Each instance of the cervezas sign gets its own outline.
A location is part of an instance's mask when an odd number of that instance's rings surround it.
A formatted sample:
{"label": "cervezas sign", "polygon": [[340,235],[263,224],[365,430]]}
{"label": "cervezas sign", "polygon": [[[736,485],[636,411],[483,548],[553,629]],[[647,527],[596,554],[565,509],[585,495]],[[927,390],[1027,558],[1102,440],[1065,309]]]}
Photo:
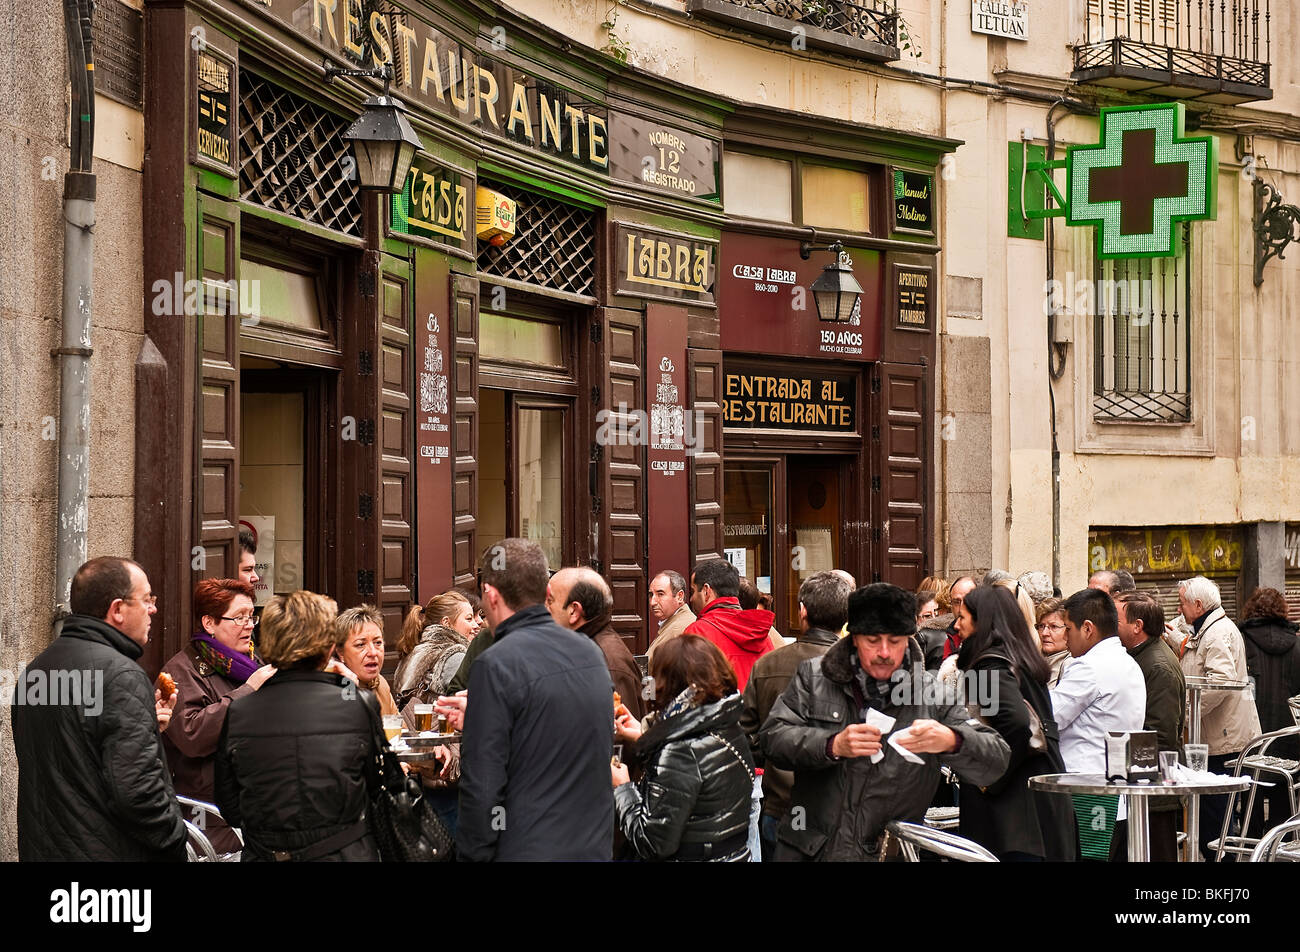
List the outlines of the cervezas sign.
{"label": "cervezas sign", "polygon": [[549,153],[601,172],[607,171],[609,160],[607,113],[605,107],[535,75],[530,75],[475,51],[432,23],[433,11],[422,7],[409,10],[389,4],[387,13],[359,0],[269,0],[270,11],[289,28],[361,67],[393,65],[392,91],[403,98],[476,125],[526,147]]}

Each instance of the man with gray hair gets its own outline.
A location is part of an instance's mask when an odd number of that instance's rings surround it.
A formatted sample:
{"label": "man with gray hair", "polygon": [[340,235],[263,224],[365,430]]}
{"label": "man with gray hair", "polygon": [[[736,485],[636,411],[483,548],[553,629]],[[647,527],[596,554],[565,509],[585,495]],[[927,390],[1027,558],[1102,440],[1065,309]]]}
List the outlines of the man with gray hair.
{"label": "man with gray hair", "polygon": [[[1219,587],[1205,576],[1197,576],[1179,583],[1179,608],[1190,633],[1175,644],[1185,678],[1205,678],[1212,681],[1243,682],[1248,678],[1244,640],[1239,630],[1222,609]],[[1226,773],[1249,741],[1262,733],[1256,706],[1248,691],[1210,690],[1201,694],[1201,741],[1209,746],[1209,770],[1215,773]],[[1208,842],[1219,837],[1227,803],[1227,796],[1202,796],[1200,848],[1208,859]],[[1175,630],[1166,625],[1166,637]]]}
{"label": "man with gray hair", "polygon": [[1089,577],[1088,587],[1103,591],[1113,596],[1126,592],[1136,590],[1136,583],[1131,573],[1122,570],[1100,570]]}
{"label": "man with gray hair", "polygon": [[657,574],[651,581],[649,591],[649,600],[652,615],[658,623],[659,629],[647,652],[647,665],[652,658],[656,649],[666,641],[683,633],[687,627],[695,621],[696,617],[689,604],[689,593],[686,579],[679,573],[669,568]]}
{"label": "man with gray hair", "polygon": [[793,772],[770,766],[765,767],[758,734],[769,713],[804,660],[820,657],[838,640],[840,631],[847,622],[848,597],[854,588],[842,573],[830,571],[813,574],[803,581],[799,590],[800,634],[796,642],[764,655],[756,662],[744,691],[740,726],[747,736],[756,765],[764,770],[762,779],[763,807],[760,828],[763,860],[771,860],[776,846],[776,830],[790,806],[790,794],[794,780]]}

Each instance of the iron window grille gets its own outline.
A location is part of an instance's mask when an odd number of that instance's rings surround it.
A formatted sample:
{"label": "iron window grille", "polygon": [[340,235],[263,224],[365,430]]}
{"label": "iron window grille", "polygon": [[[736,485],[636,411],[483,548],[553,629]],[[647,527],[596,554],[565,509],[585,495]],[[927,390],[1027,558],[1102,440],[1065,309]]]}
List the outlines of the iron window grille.
{"label": "iron window grille", "polygon": [[524,282],[546,288],[582,295],[593,295],[595,290],[596,216],[594,212],[564,203],[545,195],[530,192],[505,184],[484,181],[480,183],[518,202],[515,235],[504,246],[498,247],[480,241],[477,263],[480,274]]}
{"label": "iron window grille", "polygon": [[1186,422],[1190,420],[1190,345],[1191,295],[1190,226],[1184,223],[1179,230],[1181,248],[1173,257],[1095,260],[1094,265],[1094,418],[1098,420],[1148,422]]}
{"label": "iron window grille", "polygon": [[240,199],[352,236],[361,235],[361,205],[353,158],[347,141],[341,137],[350,122],[278,86],[248,70],[240,68],[239,83]]}

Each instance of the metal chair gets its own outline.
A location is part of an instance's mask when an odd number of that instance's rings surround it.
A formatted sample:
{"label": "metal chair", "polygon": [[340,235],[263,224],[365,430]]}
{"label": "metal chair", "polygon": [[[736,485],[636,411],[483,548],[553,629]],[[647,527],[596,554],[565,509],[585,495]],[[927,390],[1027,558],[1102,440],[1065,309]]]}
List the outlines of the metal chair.
{"label": "metal chair", "polygon": [[997,857],[977,843],[947,831],[905,821],[891,821],[886,828],[887,832],[899,841],[900,850],[906,862],[919,862],[918,847],[946,859],[967,862],[998,862]]}
{"label": "metal chair", "polygon": [[[1268,755],[1267,750],[1277,739],[1287,737],[1300,737],[1300,725],[1266,733],[1256,737],[1244,748],[1234,764],[1232,777],[1239,777],[1245,769],[1259,782],[1261,773],[1274,777],[1286,786],[1291,816],[1300,810],[1297,800],[1297,784],[1300,780],[1300,762]],[[1241,824],[1242,834],[1233,836],[1229,832],[1238,793],[1230,793],[1219,838],[1210,842],[1209,847],[1216,850],[1215,861],[1221,861],[1224,853],[1251,854],[1261,840],[1247,835],[1258,788],[1252,784]]]}
{"label": "metal chair", "polygon": [[1300,695],[1288,699],[1288,707],[1293,720],[1297,726],[1300,726]]}
{"label": "metal chair", "polygon": [[1300,814],[1269,831],[1260,839],[1249,858],[1249,862],[1276,862],[1283,861],[1300,862],[1300,840],[1295,840],[1290,844],[1283,846],[1281,841],[1288,836],[1295,837],[1300,833]]}
{"label": "metal chair", "polygon": [[[182,807],[189,809],[191,816],[200,819],[199,823],[192,822],[189,818],[184,820],[189,836],[186,844],[187,862],[220,862],[225,857],[234,857],[239,854],[218,854],[205,833],[207,816],[222,820],[221,814],[215,805],[178,795],[177,800]],[[243,841],[241,830],[232,828],[241,845]]]}

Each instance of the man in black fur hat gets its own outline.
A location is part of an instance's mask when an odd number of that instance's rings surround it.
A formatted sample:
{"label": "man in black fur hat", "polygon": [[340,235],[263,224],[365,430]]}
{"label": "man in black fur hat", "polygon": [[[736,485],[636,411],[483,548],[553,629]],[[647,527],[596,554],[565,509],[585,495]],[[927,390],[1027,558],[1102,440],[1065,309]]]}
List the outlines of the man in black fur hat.
{"label": "man in black fur hat", "polygon": [[[915,599],[909,591],[880,582],[857,589],[848,599],[848,634],[824,655],[803,662],[760,731],[760,743],[769,762],[795,773],[790,809],[778,829],[777,860],[853,861],[878,859],[884,825],[895,819],[921,822],[940,779],[940,764],[948,765],[963,779],[984,787],[996,781],[1008,767],[1009,747],[997,733],[970,718],[964,706],[950,703],[932,674],[925,671],[923,656],[911,636],[916,632]],[[889,734],[900,734],[898,744],[912,755],[910,759],[889,743]]]}

